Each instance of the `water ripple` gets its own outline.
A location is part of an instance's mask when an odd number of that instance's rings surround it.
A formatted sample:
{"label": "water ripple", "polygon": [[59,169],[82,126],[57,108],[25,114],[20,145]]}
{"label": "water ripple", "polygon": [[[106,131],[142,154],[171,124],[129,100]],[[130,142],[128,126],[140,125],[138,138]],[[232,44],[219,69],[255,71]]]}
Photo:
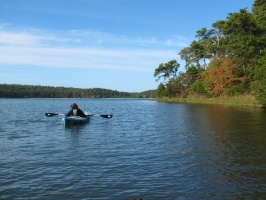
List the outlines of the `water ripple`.
{"label": "water ripple", "polygon": [[[134,199],[138,198],[149,199],[263,199],[265,195],[266,156],[265,151],[266,140],[264,128],[266,117],[264,111],[245,109],[237,109],[220,106],[215,106],[159,103],[145,100],[109,99],[2,99],[0,105],[8,105],[7,109],[0,111],[0,132],[0,199]],[[90,122],[84,126],[63,127],[60,117],[45,118],[44,113],[49,111],[65,113],[72,101],[76,101],[84,110],[90,109],[97,113],[111,113],[115,116],[111,119],[93,117]],[[22,113],[30,107],[34,108],[35,112],[22,117],[16,113]],[[8,115],[7,110],[17,111]]]}

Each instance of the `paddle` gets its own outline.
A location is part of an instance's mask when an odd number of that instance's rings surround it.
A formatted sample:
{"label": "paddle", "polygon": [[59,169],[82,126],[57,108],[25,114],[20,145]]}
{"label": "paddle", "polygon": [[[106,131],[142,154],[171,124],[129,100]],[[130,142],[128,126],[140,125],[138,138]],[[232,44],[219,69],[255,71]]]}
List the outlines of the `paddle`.
{"label": "paddle", "polygon": [[112,118],[113,115],[111,114],[106,114],[100,115],[96,114],[98,115],[93,114],[89,114],[85,116],[99,116],[105,118]]}
{"label": "paddle", "polygon": [[48,117],[59,116],[65,116],[65,114],[61,114],[53,113],[46,113],[44,114]]}
{"label": "paddle", "polygon": [[[88,114],[85,116],[97,116],[105,118],[112,118],[113,115],[111,114],[105,114],[101,115],[97,114]],[[50,113],[46,113],[44,114],[48,117],[59,116],[65,116],[65,114]]]}

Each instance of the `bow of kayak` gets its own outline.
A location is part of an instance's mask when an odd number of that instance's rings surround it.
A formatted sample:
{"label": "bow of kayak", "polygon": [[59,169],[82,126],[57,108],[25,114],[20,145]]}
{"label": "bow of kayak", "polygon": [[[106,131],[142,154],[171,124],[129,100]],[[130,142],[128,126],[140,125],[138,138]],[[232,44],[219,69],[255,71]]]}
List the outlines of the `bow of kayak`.
{"label": "bow of kayak", "polygon": [[86,123],[89,122],[90,118],[90,116],[82,117],[76,116],[72,116],[70,117],[64,117],[62,120],[62,121],[65,126],[68,125],[81,125]]}

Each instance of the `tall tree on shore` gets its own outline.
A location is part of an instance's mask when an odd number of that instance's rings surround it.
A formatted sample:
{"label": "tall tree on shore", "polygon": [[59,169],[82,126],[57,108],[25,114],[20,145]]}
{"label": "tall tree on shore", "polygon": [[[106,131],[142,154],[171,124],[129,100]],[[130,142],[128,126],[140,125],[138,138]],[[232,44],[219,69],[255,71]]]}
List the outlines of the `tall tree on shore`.
{"label": "tall tree on shore", "polygon": [[177,76],[177,72],[180,66],[180,65],[176,60],[172,60],[166,63],[161,63],[158,68],[156,68],[154,73],[154,77],[158,77],[157,80],[158,82],[163,76],[164,80],[165,80],[173,78]]}
{"label": "tall tree on shore", "polygon": [[255,0],[254,4],[253,5],[252,11],[255,16],[255,17],[257,21],[258,26],[264,30],[266,29],[266,4],[265,0]]}
{"label": "tall tree on shore", "polygon": [[[185,67],[186,71],[171,77],[167,70],[166,66],[162,65],[156,69],[154,76],[158,76],[157,80],[162,77],[169,82],[165,84],[169,96],[176,96],[176,94],[183,94],[187,92],[198,92],[202,94],[207,93],[208,96],[233,95],[237,95],[246,92],[255,91],[257,99],[264,105],[266,105],[266,0],[255,0],[251,13],[245,8],[233,13],[229,13],[226,19],[217,21],[212,24],[212,28],[208,30],[205,28],[198,30],[195,36],[198,39],[191,42],[189,46],[182,49],[178,54],[181,59],[185,61]],[[207,60],[210,60],[207,67]],[[192,68],[194,70],[189,73]]]}
{"label": "tall tree on shore", "polygon": [[256,92],[256,97],[263,106],[266,106],[266,1],[264,0],[255,0],[254,4],[253,5],[252,11],[255,17],[256,22],[259,29],[259,32],[258,39],[260,43],[259,49],[260,48],[258,63],[257,68],[256,66],[254,78],[253,87]]}
{"label": "tall tree on shore", "polygon": [[253,14],[248,12],[246,9],[241,9],[239,13],[230,13],[227,19],[223,29],[225,37],[225,46],[227,54],[231,59],[234,62],[242,68],[243,73],[247,79],[252,79],[254,69],[256,65],[253,64],[257,60],[253,58],[260,53],[260,48],[261,44],[257,37],[259,33],[255,18]]}

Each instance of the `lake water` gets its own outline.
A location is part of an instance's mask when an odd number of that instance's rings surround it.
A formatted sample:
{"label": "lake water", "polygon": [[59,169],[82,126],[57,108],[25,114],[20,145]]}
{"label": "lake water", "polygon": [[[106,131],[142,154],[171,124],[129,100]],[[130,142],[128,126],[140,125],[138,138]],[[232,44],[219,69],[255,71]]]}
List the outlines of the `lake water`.
{"label": "lake water", "polygon": [[[259,108],[236,107],[216,105],[184,104],[176,104],[162,103],[141,99],[0,99],[0,199],[126,199],[133,200],[139,198],[144,200],[155,199],[266,199],[266,111]],[[60,116],[46,117],[44,112],[66,113],[73,102],[77,103],[83,111],[88,111],[92,114],[113,114],[113,118],[109,119],[94,116],[88,124],[81,126],[64,127]]]}

